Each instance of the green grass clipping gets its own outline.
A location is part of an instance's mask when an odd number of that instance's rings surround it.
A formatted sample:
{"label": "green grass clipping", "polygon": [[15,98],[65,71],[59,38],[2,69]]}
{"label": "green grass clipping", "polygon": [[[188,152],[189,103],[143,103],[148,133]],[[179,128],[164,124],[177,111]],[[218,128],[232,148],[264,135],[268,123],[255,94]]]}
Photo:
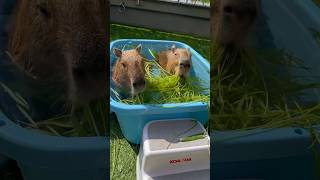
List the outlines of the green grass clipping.
{"label": "green grass clipping", "polygon": [[[146,81],[146,87],[144,91],[138,95],[132,98],[121,99],[120,102],[132,105],[135,104],[157,104],[176,103],[199,102],[209,103],[209,94],[205,92],[209,92],[208,88],[203,87],[203,83],[201,79],[194,77],[190,77],[183,79],[175,75],[170,74],[162,68],[156,60],[150,60],[145,59]],[[156,54],[153,50],[149,49],[150,54],[155,58]]]}

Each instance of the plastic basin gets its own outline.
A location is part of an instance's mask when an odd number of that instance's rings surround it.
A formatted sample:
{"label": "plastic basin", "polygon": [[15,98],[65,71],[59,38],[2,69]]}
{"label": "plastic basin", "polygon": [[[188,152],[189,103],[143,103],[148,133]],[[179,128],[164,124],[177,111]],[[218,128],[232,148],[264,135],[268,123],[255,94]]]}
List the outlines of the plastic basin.
{"label": "plastic basin", "polygon": [[[126,139],[133,143],[138,144],[140,143],[142,132],[145,125],[149,122],[154,120],[190,118],[196,120],[203,124],[208,123],[208,105],[204,102],[200,102],[168,104],[149,105],[145,104],[139,105],[130,105],[122,103],[116,100],[111,93],[110,100],[110,105],[111,111],[116,113],[122,132]],[[159,51],[167,49],[174,44],[178,47],[189,48],[192,54],[192,63],[193,61],[192,69],[190,74],[199,78],[204,81],[203,85],[209,87],[210,81],[210,66],[207,60],[205,59],[191,47],[183,43],[174,41],[151,40],[133,39],[123,39],[121,40],[117,40],[110,43],[110,69],[117,58],[112,54],[112,49],[116,47],[121,49],[125,46],[136,46],[140,44],[142,45],[142,53],[147,59],[153,59],[147,49],[150,48],[158,52]],[[112,82],[111,84],[110,83],[112,89]]]}

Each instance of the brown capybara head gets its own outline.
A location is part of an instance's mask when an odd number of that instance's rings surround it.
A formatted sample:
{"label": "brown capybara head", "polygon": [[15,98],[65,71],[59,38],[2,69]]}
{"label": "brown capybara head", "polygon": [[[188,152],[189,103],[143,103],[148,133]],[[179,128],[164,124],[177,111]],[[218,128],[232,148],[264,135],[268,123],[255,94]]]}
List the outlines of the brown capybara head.
{"label": "brown capybara head", "polygon": [[259,10],[260,6],[260,0],[214,0],[212,9],[211,14],[212,18],[211,21],[213,38],[214,42],[220,45],[229,45],[244,46],[247,36],[251,29],[258,15]]}
{"label": "brown capybara head", "polygon": [[128,50],[123,51],[117,48],[113,49],[113,52],[118,59],[117,60],[113,68],[112,79],[117,86],[132,96],[136,95],[141,92],[145,89],[145,68],[143,59],[141,55],[141,44],[134,49]]}
{"label": "brown capybara head", "polygon": [[164,56],[163,53],[159,54],[159,61],[163,68],[172,74],[174,74],[180,77],[181,78],[186,78],[190,75],[189,74],[192,64],[191,52],[187,49],[183,48],[176,48],[176,47],[174,44],[169,50],[165,51],[165,52]]}
{"label": "brown capybara head", "polygon": [[12,24],[11,37],[9,44],[9,53],[11,54],[13,61],[35,79],[44,82],[50,82],[50,85],[54,85],[61,86],[64,91],[64,95],[67,101],[79,103],[87,102],[106,95],[107,89],[107,46],[108,42],[107,37],[107,0],[95,0],[91,1],[85,0],[19,0]]}
{"label": "brown capybara head", "polygon": [[172,59],[177,62],[178,65],[174,67],[174,74],[182,78],[184,78],[188,77],[192,64],[191,53],[188,49],[182,48],[176,48],[176,46],[174,45],[170,48],[171,51],[169,56],[172,56]]}

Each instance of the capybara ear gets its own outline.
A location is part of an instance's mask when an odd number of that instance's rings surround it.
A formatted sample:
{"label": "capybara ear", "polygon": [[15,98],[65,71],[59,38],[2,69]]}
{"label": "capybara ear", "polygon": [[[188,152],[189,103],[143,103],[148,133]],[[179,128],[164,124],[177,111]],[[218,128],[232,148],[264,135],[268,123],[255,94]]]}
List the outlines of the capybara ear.
{"label": "capybara ear", "polygon": [[118,58],[122,57],[122,50],[118,49],[119,48],[115,48],[114,47],[113,52],[116,56],[116,57],[120,57]]}
{"label": "capybara ear", "polygon": [[174,52],[176,50],[176,46],[177,45],[173,44],[170,49],[171,50]]}
{"label": "capybara ear", "polygon": [[136,47],[136,51],[140,54],[141,53],[142,45],[140,44]]}

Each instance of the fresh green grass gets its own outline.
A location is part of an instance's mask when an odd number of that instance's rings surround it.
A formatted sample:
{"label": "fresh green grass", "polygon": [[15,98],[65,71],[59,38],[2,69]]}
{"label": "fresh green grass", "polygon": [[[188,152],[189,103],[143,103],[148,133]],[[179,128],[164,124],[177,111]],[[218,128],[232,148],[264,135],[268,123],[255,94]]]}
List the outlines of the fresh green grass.
{"label": "fresh green grass", "polygon": [[[295,127],[303,128],[309,132],[311,137],[311,142],[310,147],[314,155],[315,168],[319,169],[320,163],[318,148],[320,141],[320,133],[312,126],[320,124],[320,104],[317,102],[310,104],[301,103],[293,97],[302,95],[302,91],[320,88],[319,82],[307,83],[308,76],[306,80],[301,77],[291,76],[290,71],[307,71],[308,73],[309,68],[304,66],[303,61],[282,50],[273,50],[266,52],[249,53],[244,49],[235,49],[227,47],[214,47],[212,51],[214,55],[212,59],[212,66],[216,68],[214,75],[211,79],[211,98],[211,106],[216,108],[211,109],[211,114],[209,123],[211,132],[216,130],[220,131],[237,130],[242,132],[253,129],[258,129],[268,131],[274,128]],[[215,142],[221,141],[225,141],[228,139],[217,139],[216,137]],[[320,179],[320,175],[317,171],[317,179]],[[242,138],[242,134],[236,137],[231,138]],[[281,70],[281,75],[275,72]],[[303,80],[298,82],[297,79]],[[257,131],[252,131],[253,134]]]}
{"label": "fresh green grass", "polygon": [[[136,162],[136,156],[138,152],[138,146],[130,143],[124,138],[119,127],[119,126],[114,117],[110,117],[110,138],[111,142],[110,151],[110,174],[111,179],[124,180],[134,180],[136,177],[136,168],[135,170]],[[206,58],[209,59],[210,49],[210,41],[206,39],[183,35],[165,32],[149,29],[125,26],[122,25],[112,24],[110,28],[110,40],[123,39],[130,39],[134,38],[145,39],[172,40],[179,41],[188,44],[196,50]]]}
{"label": "fresh green grass", "polygon": [[[217,71],[211,81],[212,92],[211,101],[215,104],[210,121],[211,131],[218,130],[245,130],[259,128],[274,128],[295,126],[310,129],[312,125],[320,123],[320,105],[316,103],[307,105],[299,103],[294,97],[301,95],[303,91],[311,89],[320,89],[320,83],[302,83],[295,80],[303,77],[296,78],[290,74],[290,70],[298,70],[308,72],[309,68],[304,66],[303,61],[295,57],[290,53],[282,50],[270,50],[266,52],[258,52],[255,54],[248,54],[246,50],[242,49],[237,49],[217,48],[213,51],[215,54],[215,58],[213,66],[217,67]],[[276,67],[281,68],[282,75],[277,75],[276,71]],[[257,59],[264,64],[263,68],[257,63]],[[268,67],[268,69],[262,69]]]}
{"label": "fresh green grass", "polygon": [[138,145],[135,145],[128,142],[122,134],[121,129],[120,131],[119,125],[115,116],[114,115],[110,115],[110,148],[110,179],[125,180],[135,180],[136,178],[135,171],[136,173],[136,158],[138,153],[139,147]]}
{"label": "fresh green grass", "polygon": [[30,112],[30,107],[24,98],[20,94],[6,86],[6,85],[0,82],[0,88],[10,96],[15,102],[16,106],[26,119],[26,122],[21,122],[25,128],[38,130],[43,133],[59,136],[76,137],[101,136],[108,136],[109,129],[107,119],[108,112],[106,112],[106,103],[105,99],[96,101],[78,108],[70,113],[66,113],[61,115],[57,115],[49,119],[38,121],[34,120]]}
{"label": "fresh green grass", "polygon": [[209,94],[205,94],[205,92],[209,92],[209,88],[203,88],[202,84],[200,79],[194,77],[190,77],[186,79],[180,79],[178,76],[170,74],[159,65],[155,60],[145,61],[146,77],[146,87],[144,91],[138,95],[132,98],[123,99],[119,98],[119,101],[129,104],[157,104],[176,103],[199,102],[205,102],[209,103]]}
{"label": "fresh green grass", "polygon": [[210,0],[193,0],[191,1],[198,2],[199,1],[205,3],[210,3]]}

